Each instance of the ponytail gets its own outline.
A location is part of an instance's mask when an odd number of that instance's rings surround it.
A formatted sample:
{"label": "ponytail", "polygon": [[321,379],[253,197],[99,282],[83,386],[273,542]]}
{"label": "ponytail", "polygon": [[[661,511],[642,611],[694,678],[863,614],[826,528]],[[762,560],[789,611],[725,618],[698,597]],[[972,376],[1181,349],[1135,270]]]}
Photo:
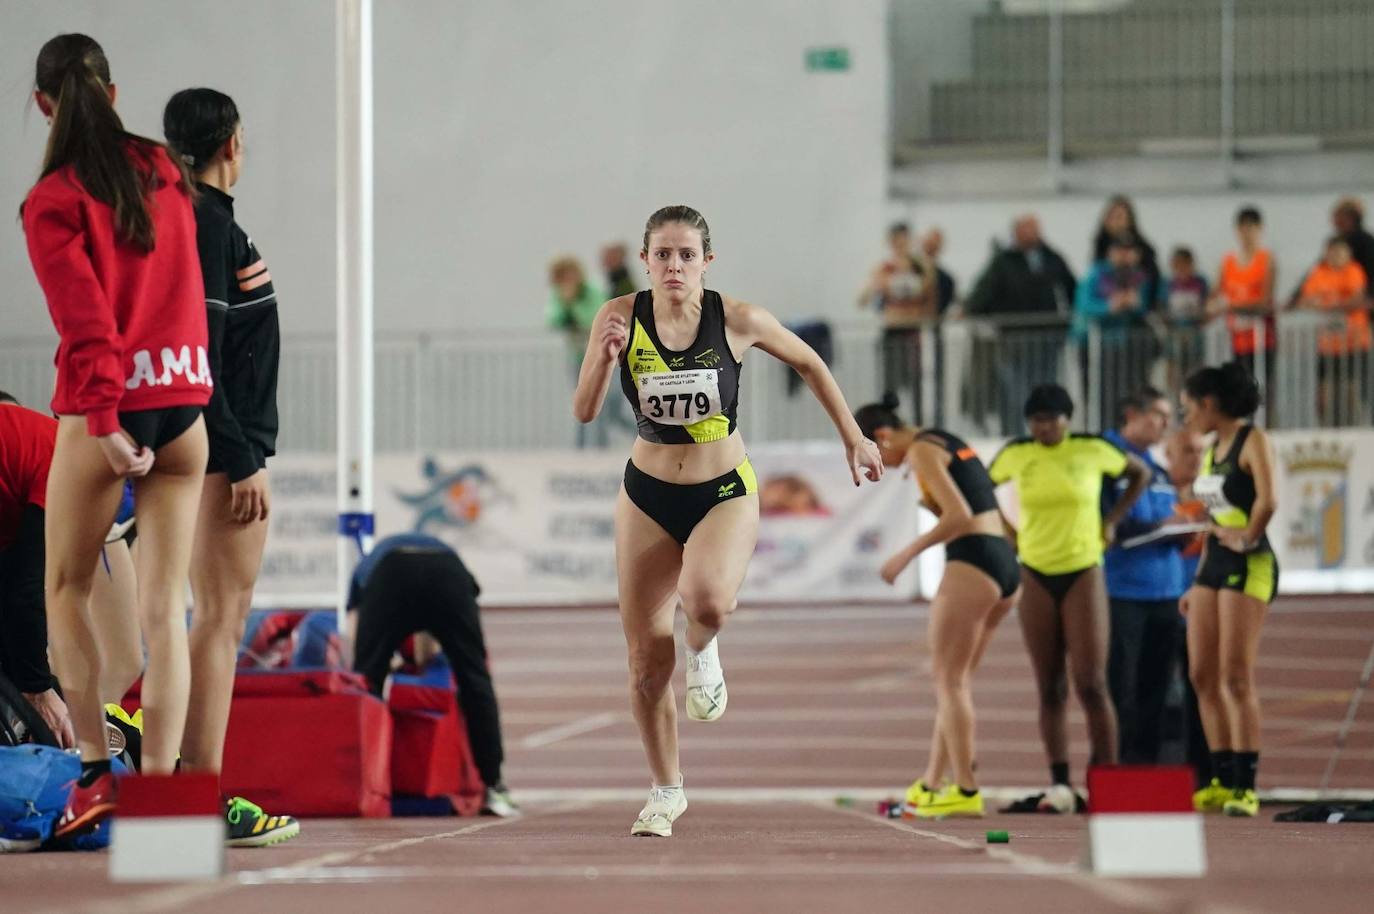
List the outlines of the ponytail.
{"label": "ponytail", "polygon": [[[62,34],[50,40],[42,48],[37,59],[35,87],[56,103],[43,162],[42,178],[69,165],[88,194],[113,208],[116,235],[144,251],[151,251],[157,240],[148,198],[157,180],[152,154],[161,144],[127,133],[111,102],[109,65],[102,48],[93,38],[79,34]],[[182,168],[182,187],[189,189],[190,181]]]}

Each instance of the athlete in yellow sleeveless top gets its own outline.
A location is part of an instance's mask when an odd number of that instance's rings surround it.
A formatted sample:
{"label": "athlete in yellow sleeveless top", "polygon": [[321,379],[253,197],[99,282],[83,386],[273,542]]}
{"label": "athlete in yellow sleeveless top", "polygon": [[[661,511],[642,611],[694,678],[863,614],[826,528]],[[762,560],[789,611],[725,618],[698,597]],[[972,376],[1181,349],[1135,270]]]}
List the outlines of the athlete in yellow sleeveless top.
{"label": "athlete in yellow sleeveless top", "polygon": [[631,702],[653,778],[650,796],[630,832],[635,835],[671,836],[673,821],[687,808],[679,766],[675,700],[670,682],[675,663],[674,616],[680,598],[687,620],[687,713],[692,720],[715,721],[724,711],[728,700],[715,637],[734,607],[757,537],[759,510],[756,481],[735,422],[743,352],[756,346],[796,370],[821,402],[842,438],[853,481],[881,478],[883,464],[876,445],[861,434],[832,375],[816,353],[765,310],[703,288],[705,267],[713,258],[708,223],[691,207],[673,206],[656,211],[647,222],[641,252],[652,290],[607,301],[594,322],[572,405],[578,421],[591,422],[601,409],[614,372],[620,370],[622,390],[637,415],[638,431],[616,509],[616,544],[620,610],[629,653]]}
{"label": "athlete in yellow sleeveless top", "polygon": [[[1102,560],[1107,545],[1114,539],[1116,524],[1146,489],[1150,476],[1144,464],[1102,437],[1068,433],[1074,402],[1059,385],[1044,384],[1032,391],[1024,410],[1031,436],[1008,443],[988,467],[993,483],[1014,482],[1018,503],[1017,549],[1022,563],[1022,593],[1018,616],[1036,677],[1040,700],[1040,728],[1051,770],[1052,784],[1040,803],[1046,811],[1073,812],[1077,804],[1069,772],[1067,716],[1068,674],[1072,671],[1073,687],[1086,717],[1092,750],[1091,764],[1115,764],[1118,751],[1117,721],[1106,683],[1110,618]],[[1129,486],[1105,518],[1102,514],[1103,481],[1125,476]]]}
{"label": "athlete in yellow sleeveless top", "polygon": [[1255,789],[1261,734],[1261,717],[1255,676],[1261,628],[1278,584],[1278,564],[1265,532],[1278,506],[1272,449],[1266,433],[1249,421],[1261,401],[1256,382],[1241,362],[1232,362],[1223,366],[1203,368],[1188,378],[1182,399],[1188,430],[1217,437],[1207,453],[1193,492],[1204,502],[1214,523],[1193,586],[1179,603],[1187,618],[1189,669],[1213,763],[1212,783],[1195,794],[1195,806],[1202,811],[1220,810],[1232,816],[1257,816],[1259,803]]}

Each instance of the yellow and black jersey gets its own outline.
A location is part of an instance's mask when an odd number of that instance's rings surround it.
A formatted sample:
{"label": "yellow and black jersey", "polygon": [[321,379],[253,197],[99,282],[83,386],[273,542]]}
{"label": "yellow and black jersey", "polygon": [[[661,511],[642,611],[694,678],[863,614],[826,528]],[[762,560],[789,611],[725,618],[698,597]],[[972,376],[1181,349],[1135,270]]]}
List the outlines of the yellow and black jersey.
{"label": "yellow and black jersey", "polygon": [[684,351],[671,350],[662,344],[656,331],[651,291],[638,292],[634,303],[628,341],[620,359],[621,388],[633,408],[640,438],[656,443],[667,444],[705,443],[725,439],[735,430],[741,362],[736,361],[727,341],[723,300],[718,292],[704,290],[699,327],[694,343]]}
{"label": "yellow and black jersey", "polygon": [[1100,436],[1069,434],[1056,446],[1046,446],[1031,438],[1021,438],[1008,443],[990,464],[988,472],[995,485],[1011,481],[1015,484],[1019,506],[1017,546],[1024,565],[1046,575],[1066,574],[1086,569],[1102,561],[1103,553],[1101,497],[1104,477],[1117,478],[1127,469],[1127,456],[1120,448]]}
{"label": "yellow and black jersey", "polygon": [[[1213,521],[1219,526],[1235,529],[1246,529],[1249,525],[1251,512],[1258,495],[1253,476],[1240,467],[1240,455],[1254,426],[1247,424],[1240,427],[1228,451],[1224,456],[1218,457],[1215,444],[1211,445],[1205,453],[1200,473],[1194,484],[1194,493],[1205,505]],[[1269,545],[1266,535],[1257,546],[1255,551],[1268,551]]]}

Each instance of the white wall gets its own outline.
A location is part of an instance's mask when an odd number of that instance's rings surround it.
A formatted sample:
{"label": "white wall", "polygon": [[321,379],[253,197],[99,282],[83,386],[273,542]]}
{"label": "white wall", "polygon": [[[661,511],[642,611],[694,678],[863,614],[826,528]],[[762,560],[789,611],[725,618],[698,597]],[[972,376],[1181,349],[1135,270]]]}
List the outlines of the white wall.
{"label": "white wall", "polygon": [[235,97],[246,122],[249,161],[239,192],[241,218],[265,253],[283,297],[286,326],[297,329],[321,326],[332,333],[334,156],[332,3],[327,0],[238,0],[230,5],[152,0],[114,4],[100,0],[0,0],[0,213],[0,287],[7,291],[0,305],[2,336],[53,335],[46,309],[28,263],[21,226],[14,215],[38,173],[48,129],[40,112],[28,103],[37,51],[47,39],[66,31],[82,31],[95,37],[105,48],[119,93],[118,107],[128,129],[160,139],[162,106],[174,91],[199,84],[218,88]]}
{"label": "white wall", "polygon": [[[690,202],[710,219],[719,259],[710,272],[712,286],[765,304],[783,315],[814,313],[836,304],[849,314],[855,287],[879,247],[886,189],[887,63],[884,0],[758,0],[685,4],[642,0],[537,0],[508,4],[455,4],[438,0],[376,2],[377,326],[382,329],[531,327],[543,320],[546,262],[566,250],[593,262],[599,244],[618,238],[637,243],[646,215],[665,203]],[[237,98],[248,131],[249,161],[238,191],[238,213],[271,264],[287,329],[333,331],[333,3],[328,0],[111,3],[0,1],[0,162],[0,213],[14,213],[37,172],[46,130],[39,112],[22,113],[41,42],[62,30],[86,30],[105,45],[120,92],[120,109],[130,129],[159,136],[160,108],[172,91],[196,83],[218,87]],[[0,218],[0,287],[11,291],[3,306],[5,335],[51,333],[16,221]],[[804,73],[803,50],[811,45],[845,45],[853,57],[848,73]]]}

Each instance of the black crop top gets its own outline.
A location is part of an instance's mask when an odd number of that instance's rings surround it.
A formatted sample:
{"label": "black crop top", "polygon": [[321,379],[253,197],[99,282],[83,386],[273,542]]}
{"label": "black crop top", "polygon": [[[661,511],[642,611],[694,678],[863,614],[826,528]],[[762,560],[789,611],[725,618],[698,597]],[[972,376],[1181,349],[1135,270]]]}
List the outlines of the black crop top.
{"label": "black crop top", "polygon": [[[971,512],[975,515],[998,508],[994,485],[986,469],[974,450],[963,440],[943,430],[930,428],[922,430],[915,440],[929,442],[940,446],[950,454],[948,471],[954,483],[967,502]],[[923,483],[918,479],[926,499],[931,501]]]}

